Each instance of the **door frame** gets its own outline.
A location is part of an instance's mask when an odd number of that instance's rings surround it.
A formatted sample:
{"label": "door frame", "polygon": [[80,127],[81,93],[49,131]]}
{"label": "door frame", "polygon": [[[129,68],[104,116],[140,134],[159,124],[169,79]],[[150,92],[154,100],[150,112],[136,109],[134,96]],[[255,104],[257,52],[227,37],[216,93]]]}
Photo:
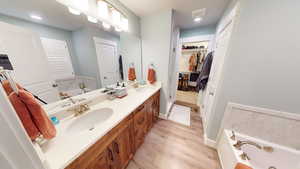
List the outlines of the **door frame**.
{"label": "door frame", "polygon": [[95,46],[96,54],[97,58],[98,72],[99,77],[100,75],[99,79],[100,77],[100,82],[102,87],[106,87],[104,85],[104,81],[103,77],[104,77],[103,71],[101,67],[102,67],[99,63],[103,61],[103,58],[99,57],[101,56],[98,50],[97,49],[97,44],[104,44],[114,46],[116,50],[115,55],[116,59],[117,58],[118,52],[118,46],[117,42],[109,40],[96,37],[93,37]]}
{"label": "door frame", "polygon": [[[182,45],[185,43],[197,42],[202,41],[209,41],[208,52],[212,51],[215,47],[215,34],[206,34],[208,35],[203,35],[190,37],[180,38],[179,41],[178,49],[177,49],[179,57],[178,58],[178,62],[176,64],[177,69],[176,72],[178,78],[179,73],[178,68],[179,70],[179,60],[182,54]],[[198,92],[197,104],[199,107],[201,106],[199,102],[199,94]],[[176,91],[178,87],[178,82],[176,85]]]}

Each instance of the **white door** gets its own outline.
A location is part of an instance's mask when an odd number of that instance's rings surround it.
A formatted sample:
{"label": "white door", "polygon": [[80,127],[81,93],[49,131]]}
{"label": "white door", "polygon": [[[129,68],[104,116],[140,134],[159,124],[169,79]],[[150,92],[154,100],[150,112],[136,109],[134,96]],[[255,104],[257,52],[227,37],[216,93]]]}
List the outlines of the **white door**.
{"label": "white door", "polygon": [[55,84],[50,75],[49,69],[46,56],[42,46],[41,41],[38,35],[30,30],[24,29],[20,27],[0,22],[0,51],[8,55],[14,69],[13,73],[15,80],[32,93],[38,96],[47,102],[53,102],[59,100],[58,91],[55,87],[54,83]]}
{"label": "white door", "polygon": [[216,38],[216,46],[214,55],[210,74],[207,86],[207,90],[205,98],[204,109],[204,129],[206,129],[208,121],[210,117],[212,110],[214,104],[215,98],[220,81],[226,54],[228,49],[230,39],[234,24],[234,21],[236,13],[237,8],[235,8],[229,16],[226,21],[224,25],[221,29]]}
{"label": "white door", "polygon": [[119,77],[118,64],[117,47],[117,43],[115,42],[102,39],[98,38],[94,38],[97,55],[98,64],[99,68],[102,87],[109,85],[114,84],[120,79]]}

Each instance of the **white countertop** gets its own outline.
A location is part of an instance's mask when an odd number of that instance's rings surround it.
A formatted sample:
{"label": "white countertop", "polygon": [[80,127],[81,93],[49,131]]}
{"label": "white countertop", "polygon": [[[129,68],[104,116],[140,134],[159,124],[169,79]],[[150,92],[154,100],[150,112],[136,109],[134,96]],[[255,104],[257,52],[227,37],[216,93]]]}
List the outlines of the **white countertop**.
{"label": "white countertop", "polygon": [[[47,168],[52,169],[62,169],[69,165],[73,161],[94,144],[109,131],[116,126],[132,112],[152,95],[156,92],[161,88],[161,84],[162,83],[158,82],[154,85],[146,85],[145,87],[136,89],[132,88],[128,89],[128,95],[122,99],[108,100],[102,100],[98,103],[91,106],[91,111],[103,108],[110,108],[113,110],[113,114],[105,121],[96,126],[94,130],[90,131],[79,132],[75,134],[67,134],[65,131],[66,127],[70,125],[71,122],[75,120],[75,118],[71,118],[62,120],[60,124],[56,125],[57,132],[57,136],[42,146],[43,155],[46,160],[44,163]],[[103,95],[99,90],[99,95]],[[95,96],[95,92],[93,92],[93,96]],[[84,114],[80,116],[84,116]]]}

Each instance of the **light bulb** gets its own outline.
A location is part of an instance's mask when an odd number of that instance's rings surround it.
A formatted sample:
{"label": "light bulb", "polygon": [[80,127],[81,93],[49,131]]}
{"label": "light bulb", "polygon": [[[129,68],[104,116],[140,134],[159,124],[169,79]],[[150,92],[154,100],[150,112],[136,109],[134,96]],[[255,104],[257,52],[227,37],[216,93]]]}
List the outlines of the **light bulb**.
{"label": "light bulb", "polygon": [[128,29],[128,19],[124,17],[122,17],[121,22],[121,26],[124,31],[128,31],[129,27]]}
{"label": "light bulb", "polygon": [[195,19],[194,17],[194,22],[199,22],[203,19],[200,17],[196,17]]}
{"label": "light bulb", "polygon": [[117,27],[115,27],[115,31],[120,32],[123,30]]}
{"label": "light bulb", "polygon": [[88,21],[93,23],[97,23],[98,22],[97,18],[89,16],[87,16]]}
{"label": "light bulb", "polygon": [[75,15],[80,15],[82,13],[78,10],[74,9],[70,7],[68,7],[69,12]]}
{"label": "light bulb", "polygon": [[121,16],[120,12],[114,9],[112,11],[112,18],[113,24],[120,26],[121,24]]}
{"label": "light bulb", "polygon": [[109,10],[108,12],[108,6],[106,2],[102,1],[98,1],[97,3],[98,11],[98,16],[103,18],[106,19],[108,18],[108,14]]}
{"label": "light bulb", "polygon": [[104,22],[103,21],[102,25],[104,28],[108,30],[109,28],[110,30],[111,25]]}

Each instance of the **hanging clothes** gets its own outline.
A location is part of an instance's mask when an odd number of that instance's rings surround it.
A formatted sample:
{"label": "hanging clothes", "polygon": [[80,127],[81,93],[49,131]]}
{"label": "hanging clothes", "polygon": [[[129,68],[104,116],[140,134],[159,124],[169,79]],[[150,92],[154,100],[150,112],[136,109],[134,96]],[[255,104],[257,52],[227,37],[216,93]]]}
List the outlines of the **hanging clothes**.
{"label": "hanging clothes", "polygon": [[121,80],[124,80],[123,67],[122,55],[119,55],[119,61],[118,59],[119,63],[119,69]]}
{"label": "hanging clothes", "polygon": [[197,80],[197,91],[202,90],[204,90],[208,81],[210,72],[213,59],[213,52],[210,52],[206,57],[204,61],[203,66],[201,70],[200,74]]}
{"label": "hanging clothes", "polygon": [[193,54],[190,56],[189,63],[189,71],[194,71],[197,64],[197,58],[195,54]]}

